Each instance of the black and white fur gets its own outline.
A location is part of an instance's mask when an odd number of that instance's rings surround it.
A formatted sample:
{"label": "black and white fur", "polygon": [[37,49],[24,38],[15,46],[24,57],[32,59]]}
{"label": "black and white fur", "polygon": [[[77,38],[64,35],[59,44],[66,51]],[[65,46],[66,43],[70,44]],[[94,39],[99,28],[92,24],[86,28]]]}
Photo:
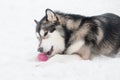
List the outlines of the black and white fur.
{"label": "black and white fur", "polygon": [[120,49],[120,17],[114,14],[110,13],[106,13],[101,15],[88,17],[80,15],[72,14],[68,14],[59,12],[55,12],[47,8],[45,12],[46,14],[39,22],[35,20],[35,21],[37,24],[36,31],[37,37],[41,39],[42,41],[40,46],[38,47],[41,48],[41,46],[44,50],[45,51],[49,51],[52,45],[53,47],[53,53],[52,51],[51,55],[54,55],[59,53],[70,54],[78,54],[81,58],[85,59],[89,59],[94,55],[100,55],[113,56],[118,53],[118,52]]}

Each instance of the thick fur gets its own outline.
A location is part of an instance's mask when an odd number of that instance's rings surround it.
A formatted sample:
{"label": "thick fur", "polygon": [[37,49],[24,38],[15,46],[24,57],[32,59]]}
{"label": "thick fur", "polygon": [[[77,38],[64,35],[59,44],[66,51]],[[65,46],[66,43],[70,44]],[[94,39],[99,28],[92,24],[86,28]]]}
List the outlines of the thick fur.
{"label": "thick fur", "polygon": [[[114,14],[110,13],[103,14],[101,15],[88,17],[80,15],[73,14],[69,14],[57,12],[55,12],[49,9],[46,9],[46,15],[39,21],[41,22],[35,21],[37,24],[36,30],[37,36],[38,37],[42,36],[42,39],[49,39],[49,33],[54,34],[54,31],[57,31],[60,35],[58,36],[62,38],[60,39],[64,39],[64,42],[60,45],[64,46],[64,49],[61,50],[61,53],[68,54],[77,54],[84,59],[89,59],[94,55],[101,55],[114,56],[114,54],[118,53],[118,52],[120,49],[120,17]],[[58,53],[53,53],[56,54]]]}

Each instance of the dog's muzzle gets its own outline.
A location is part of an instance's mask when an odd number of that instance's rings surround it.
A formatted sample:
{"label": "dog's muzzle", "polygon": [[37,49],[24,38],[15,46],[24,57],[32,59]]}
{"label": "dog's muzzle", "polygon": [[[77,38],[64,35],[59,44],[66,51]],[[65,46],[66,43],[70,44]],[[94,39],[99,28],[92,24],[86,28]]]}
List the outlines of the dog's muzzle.
{"label": "dog's muzzle", "polygon": [[[51,49],[49,51],[45,52],[45,54],[50,55],[52,54],[53,50],[53,46],[51,46]],[[43,47],[39,47],[38,50],[38,52],[44,52],[44,51]]]}

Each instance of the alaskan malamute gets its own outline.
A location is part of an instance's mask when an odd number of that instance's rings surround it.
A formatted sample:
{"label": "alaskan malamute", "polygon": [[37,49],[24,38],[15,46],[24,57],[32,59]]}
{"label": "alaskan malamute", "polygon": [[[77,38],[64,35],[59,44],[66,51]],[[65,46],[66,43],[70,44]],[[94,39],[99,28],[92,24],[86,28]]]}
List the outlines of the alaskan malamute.
{"label": "alaskan malamute", "polygon": [[40,40],[39,51],[43,49],[43,51],[48,52],[48,56],[52,56],[59,53],[64,54],[77,54],[83,59],[89,59],[95,55],[100,55],[113,56],[118,53],[118,52],[120,49],[120,17],[114,14],[110,13],[103,14],[101,15],[88,17],[80,15],[72,14],[68,14],[59,12],[55,12],[49,9],[46,9],[45,13],[47,14],[39,21],[35,20],[36,24],[37,24],[36,29],[37,38]]}

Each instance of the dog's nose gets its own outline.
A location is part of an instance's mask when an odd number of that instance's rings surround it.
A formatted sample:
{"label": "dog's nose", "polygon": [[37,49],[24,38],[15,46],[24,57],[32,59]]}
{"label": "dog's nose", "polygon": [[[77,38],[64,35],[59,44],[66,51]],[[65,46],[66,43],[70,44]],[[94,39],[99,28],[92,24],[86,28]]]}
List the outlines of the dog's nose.
{"label": "dog's nose", "polygon": [[38,50],[38,52],[43,52],[43,47],[39,47]]}

